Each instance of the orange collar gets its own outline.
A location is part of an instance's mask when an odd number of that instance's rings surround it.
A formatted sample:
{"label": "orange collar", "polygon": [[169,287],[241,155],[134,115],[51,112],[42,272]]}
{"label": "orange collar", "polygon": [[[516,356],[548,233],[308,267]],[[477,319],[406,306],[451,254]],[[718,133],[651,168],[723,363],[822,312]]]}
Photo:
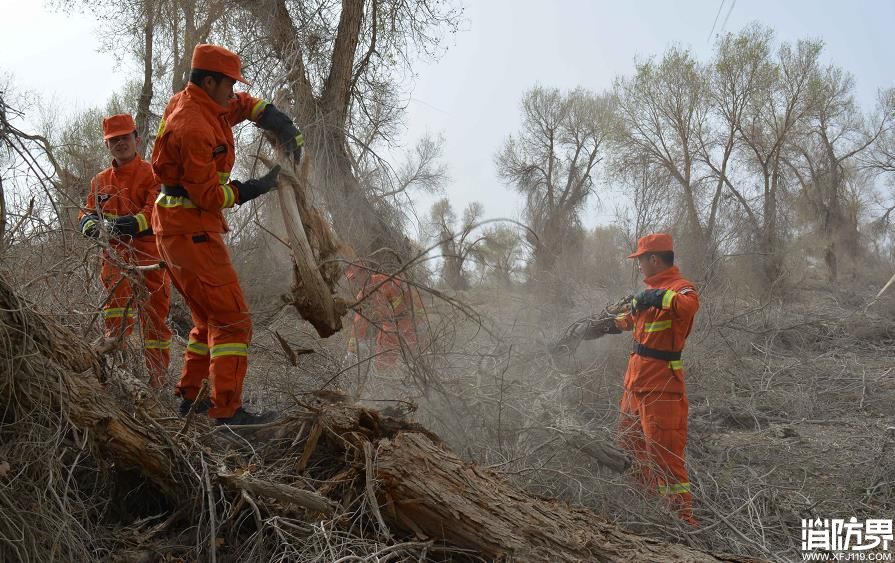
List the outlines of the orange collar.
{"label": "orange collar", "polygon": [[229,108],[221,106],[211,98],[207,93],[194,83],[189,82],[185,90],[185,96],[190,100],[197,104],[211,116],[215,118],[229,111]]}
{"label": "orange collar", "polygon": [[138,152],[133,159],[123,165],[119,165],[114,158],[112,162],[112,166],[116,174],[129,174],[134,171],[140,162],[142,162],[142,158]]}
{"label": "orange collar", "polygon": [[644,281],[649,287],[654,288],[660,287],[666,285],[671,282],[681,278],[681,272],[677,266],[671,266],[671,267],[645,279]]}

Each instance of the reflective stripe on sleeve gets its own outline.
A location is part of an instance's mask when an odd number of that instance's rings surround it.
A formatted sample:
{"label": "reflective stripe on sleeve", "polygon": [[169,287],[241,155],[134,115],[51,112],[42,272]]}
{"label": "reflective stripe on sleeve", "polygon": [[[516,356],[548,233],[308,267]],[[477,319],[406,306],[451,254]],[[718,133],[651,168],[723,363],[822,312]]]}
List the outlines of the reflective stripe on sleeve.
{"label": "reflective stripe on sleeve", "polygon": [[256,121],[258,116],[270,103],[264,100],[260,100],[252,107],[250,114],[250,121]]}
{"label": "reflective stripe on sleeve", "polygon": [[157,135],[156,133],[157,138],[161,138],[164,134],[166,129],[166,121],[165,119],[161,119],[157,131]]}
{"label": "reflective stripe on sleeve", "polygon": [[666,290],[663,297],[662,302],[662,309],[667,310],[671,308],[673,298],[677,295],[673,290]]}
{"label": "reflective stripe on sleeve", "polygon": [[220,186],[224,194],[224,199],[223,208],[229,208],[234,206],[236,201],[236,196],[235,191],[231,185],[227,184],[223,184]]}
{"label": "reflective stripe on sleeve", "polygon": [[211,359],[224,356],[238,356],[247,357],[247,344],[243,343],[223,343],[211,347]]}
{"label": "reflective stripe on sleeve", "polygon": [[144,348],[148,350],[151,349],[155,349],[166,350],[170,349],[171,341],[169,340],[157,340],[146,339],[144,342]]}
{"label": "reflective stripe on sleeve", "polygon": [[139,213],[134,216],[137,222],[138,226],[138,232],[142,232],[149,229],[149,225],[147,219],[143,213]]}

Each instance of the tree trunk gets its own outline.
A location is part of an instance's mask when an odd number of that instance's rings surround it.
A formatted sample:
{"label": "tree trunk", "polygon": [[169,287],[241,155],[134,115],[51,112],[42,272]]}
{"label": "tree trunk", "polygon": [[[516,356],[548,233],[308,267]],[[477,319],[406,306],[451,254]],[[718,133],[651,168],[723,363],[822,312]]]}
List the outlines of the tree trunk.
{"label": "tree trunk", "polygon": [[301,35],[291,18],[284,0],[278,0],[271,5],[254,2],[244,3],[258,21],[268,29],[267,39],[273,52],[288,63],[288,82],[291,86],[294,103],[293,114],[305,137],[307,157],[312,160],[312,186],[324,200],[335,230],[361,257],[381,248],[393,249],[403,261],[413,256],[413,246],[402,231],[397,208],[370,201],[368,193],[355,176],[349,152],[345,129],[352,94],[351,81],[363,15],[363,0],[342,0],[342,11],[330,63],[329,73],[321,95],[315,96],[307,75],[301,47]]}
{"label": "tree trunk", "polygon": [[149,140],[149,114],[153,96],[152,71],[153,46],[155,23],[155,11],[154,0],[144,0],[144,52],[143,56],[144,70],[143,82],[135,119],[138,136],[143,140],[142,153],[144,157],[151,151]]}
{"label": "tree trunk", "polygon": [[441,234],[443,241],[448,241],[442,243],[442,260],[441,277],[444,283],[452,290],[464,290],[468,289],[468,283],[463,272],[463,262],[460,257],[458,245],[454,243],[452,238],[453,234],[448,231],[444,230]]}
{"label": "tree trunk", "polygon": [[343,240],[348,240],[359,256],[365,256],[376,250],[391,248],[403,262],[413,256],[413,248],[411,242],[403,233],[400,227],[397,210],[389,206],[371,201],[367,193],[357,180],[354,174],[342,124],[333,123],[307,127],[305,131],[309,156],[312,160],[313,185],[325,200],[327,209],[331,215],[334,229]]}
{"label": "tree trunk", "polygon": [[7,212],[5,194],[3,187],[3,180],[0,176],[0,257],[2,257],[5,252],[7,244],[6,236],[7,226]]}
{"label": "tree trunk", "polygon": [[764,254],[765,274],[765,279],[769,286],[775,282],[781,273],[781,265],[778,244],[777,221],[777,171],[775,171],[767,194],[764,199],[763,218],[763,227],[761,235],[761,250]]}
{"label": "tree trunk", "polygon": [[[174,50],[174,60],[172,72],[172,93],[178,92],[184,89],[188,83],[191,64],[192,52],[196,45],[199,43],[194,21],[195,7],[192,2],[186,2],[180,7],[184,17],[184,27],[183,34],[181,38],[183,43],[178,50]],[[177,14],[171,17],[177,18]]]}

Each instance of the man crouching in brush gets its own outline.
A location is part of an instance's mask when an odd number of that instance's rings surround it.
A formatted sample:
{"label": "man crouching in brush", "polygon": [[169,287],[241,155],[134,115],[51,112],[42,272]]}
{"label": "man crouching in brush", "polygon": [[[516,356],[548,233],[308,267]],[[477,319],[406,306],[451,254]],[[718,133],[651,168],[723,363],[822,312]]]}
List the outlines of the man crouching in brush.
{"label": "man crouching in brush", "polygon": [[688,405],[681,355],[699,306],[699,299],[694,284],[683,277],[674,263],[673,241],[670,235],[658,233],[639,238],[636,251],[628,257],[636,260],[648,288],[634,297],[630,311],[616,316],[616,325],[623,330],[633,330],[634,345],[625,376],[620,419],[621,445],[638,460],[637,478],[647,488],[666,498],[682,519],[694,526],[699,525],[693,516],[691,488],[684,460],[688,423]]}

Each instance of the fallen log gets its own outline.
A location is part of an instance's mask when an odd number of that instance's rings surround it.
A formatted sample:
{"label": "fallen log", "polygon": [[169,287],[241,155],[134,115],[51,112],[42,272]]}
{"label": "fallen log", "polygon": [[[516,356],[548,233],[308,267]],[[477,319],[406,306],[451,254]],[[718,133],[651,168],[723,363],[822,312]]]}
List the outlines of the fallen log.
{"label": "fallen log", "polygon": [[18,405],[27,409],[44,408],[60,412],[76,427],[86,433],[92,451],[98,456],[113,461],[118,467],[137,470],[168,498],[176,503],[191,497],[191,471],[179,446],[140,409],[127,411],[119,406],[110,392],[101,382],[104,374],[100,360],[93,348],[72,332],[49,317],[32,311],[27,303],[19,299],[7,283],[0,278],[0,362],[5,366],[0,382],[0,400],[9,405]]}
{"label": "fallen log", "polygon": [[276,499],[286,503],[290,503],[315,512],[330,515],[334,513],[337,505],[327,498],[314,492],[301,489],[294,486],[260,480],[248,475],[241,475],[234,473],[218,472],[217,477],[220,482],[229,487]]}
{"label": "fallen log", "polygon": [[508,559],[524,561],[625,561],[750,562],[759,560],[743,556],[707,553],[687,546],[644,537],[626,531],[589,510],[570,506],[565,502],[534,497],[508,483],[495,473],[462,460],[446,449],[435,435],[409,427],[400,428],[401,422],[346,404],[328,405],[319,416],[320,423],[330,434],[330,442],[351,444],[362,452],[375,441],[376,455],[374,470],[381,513],[388,528],[414,535],[421,540],[431,539],[478,552],[488,559]]}

